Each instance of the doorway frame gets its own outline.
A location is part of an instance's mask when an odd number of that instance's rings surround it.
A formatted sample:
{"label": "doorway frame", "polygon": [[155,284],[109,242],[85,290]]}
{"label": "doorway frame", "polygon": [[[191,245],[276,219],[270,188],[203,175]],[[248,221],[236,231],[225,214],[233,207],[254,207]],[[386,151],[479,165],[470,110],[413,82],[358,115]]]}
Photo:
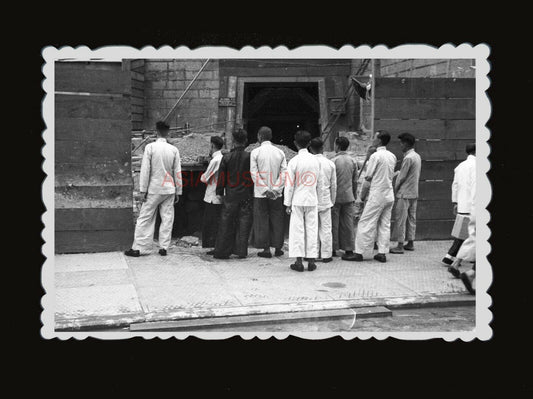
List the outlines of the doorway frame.
{"label": "doorway frame", "polygon": [[319,120],[320,136],[322,136],[322,128],[327,125],[328,117],[325,78],[323,77],[237,77],[236,109],[236,115],[235,126],[239,128],[243,127],[242,117],[243,115],[243,104],[245,83],[296,83],[300,82],[309,83],[317,83],[318,88],[319,106]]}

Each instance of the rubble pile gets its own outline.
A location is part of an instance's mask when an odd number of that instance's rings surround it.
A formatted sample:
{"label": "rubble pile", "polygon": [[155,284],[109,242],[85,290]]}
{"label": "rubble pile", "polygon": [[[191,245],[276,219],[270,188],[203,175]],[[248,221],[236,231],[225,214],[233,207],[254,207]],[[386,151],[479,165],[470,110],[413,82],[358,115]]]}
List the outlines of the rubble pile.
{"label": "rubble pile", "polygon": [[177,147],[180,153],[181,161],[182,164],[193,164],[205,162],[205,157],[209,156],[211,134],[198,134],[192,133],[179,138],[169,138],[167,142]]}

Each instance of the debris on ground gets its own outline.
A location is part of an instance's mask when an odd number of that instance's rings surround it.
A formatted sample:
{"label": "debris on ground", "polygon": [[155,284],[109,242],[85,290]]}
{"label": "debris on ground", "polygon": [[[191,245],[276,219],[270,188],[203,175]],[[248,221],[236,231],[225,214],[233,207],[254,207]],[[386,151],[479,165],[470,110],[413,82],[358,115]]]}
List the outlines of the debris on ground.
{"label": "debris on ground", "polygon": [[200,240],[198,237],[192,236],[184,236],[177,240],[175,245],[179,247],[184,247],[197,246],[200,244]]}

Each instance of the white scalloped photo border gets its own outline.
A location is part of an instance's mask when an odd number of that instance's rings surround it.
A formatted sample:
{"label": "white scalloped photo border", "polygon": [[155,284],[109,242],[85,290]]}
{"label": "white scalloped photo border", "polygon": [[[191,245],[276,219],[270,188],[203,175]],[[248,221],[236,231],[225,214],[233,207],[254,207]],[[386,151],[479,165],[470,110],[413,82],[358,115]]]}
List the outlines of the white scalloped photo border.
{"label": "white scalloped photo border", "polygon": [[[271,338],[284,339],[291,335],[307,339],[323,339],[336,336],[340,336],[347,340],[357,338],[365,340],[371,338],[382,340],[390,337],[406,340],[421,340],[441,338],[447,341],[457,340],[470,341],[477,339],[484,341],[492,338],[492,313],[489,309],[493,300],[487,292],[492,282],[493,273],[486,256],[492,251],[489,243],[490,231],[487,225],[491,217],[486,208],[492,197],[491,186],[487,176],[490,166],[488,158],[490,151],[488,140],[491,133],[486,126],[491,114],[491,104],[486,91],[491,86],[488,76],[490,69],[489,57],[490,49],[488,45],[463,43],[459,45],[445,44],[438,48],[422,44],[406,44],[391,48],[384,45],[371,46],[363,45],[357,47],[346,45],[338,49],[327,46],[303,46],[290,50],[286,46],[254,48],[248,45],[240,49],[225,47],[201,47],[193,49],[183,46],[175,48],[164,46],[157,48],[149,46],[138,49],[126,46],[109,46],[92,49],[86,46],[57,48],[48,46],[41,51],[44,61],[42,71],[45,77],[42,83],[45,94],[42,104],[42,116],[46,125],[43,135],[45,143],[42,152],[44,160],[42,168],[47,175],[42,186],[42,196],[46,209],[42,217],[44,225],[42,251],[46,258],[41,272],[42,282],[45,292],[41,300],[43,310],[41,314],[42,327],[41,334],[44,339],[58,338],[63,340],[71,338],[80,339],[91,337],[102,339],[121,339],[139,336],[147,339],[176,337],[182,340],[191,335],[204,339],[224,339],[237,335],[246,340],[256,337],[263,339]],[[92,332],[54,332],[55,289],[54,274],[54,145],[55,114],[54,95],[54,61],[58,59],[120,61],[124,58],[197,58],[305,58],[342,58],[346,59],[369,58],[428,58],[462,58],[475,59],[476,89],[476,158],[477,162],[476,229],[477,242],[476,249],[476,288],[475,327],[473,331],[463,332],[292,332]]]}

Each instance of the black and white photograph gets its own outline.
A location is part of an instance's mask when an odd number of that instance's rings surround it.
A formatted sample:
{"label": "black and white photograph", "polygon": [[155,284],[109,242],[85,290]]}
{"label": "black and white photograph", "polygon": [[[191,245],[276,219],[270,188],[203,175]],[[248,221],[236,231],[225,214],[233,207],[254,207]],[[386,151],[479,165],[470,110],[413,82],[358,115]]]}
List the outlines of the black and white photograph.
{"label": "black and white photograph", "polygon": [[487,177],[490,132],[485,125],[490,115],[488,45],[407,46],[392,48],[308,46],[293,50],[264,48],[138,49],[127,47],[43,49],[45,148],[43,199],[46,205],[43,253],[48,257],[43,268],[42,333],[44,338],[95,337],[110,339],[196,336],[208,339],[297,336],[308,339],[334,337],[489,340],[492,334],[489,288],[493,275],[488,255],[490,184]]}

